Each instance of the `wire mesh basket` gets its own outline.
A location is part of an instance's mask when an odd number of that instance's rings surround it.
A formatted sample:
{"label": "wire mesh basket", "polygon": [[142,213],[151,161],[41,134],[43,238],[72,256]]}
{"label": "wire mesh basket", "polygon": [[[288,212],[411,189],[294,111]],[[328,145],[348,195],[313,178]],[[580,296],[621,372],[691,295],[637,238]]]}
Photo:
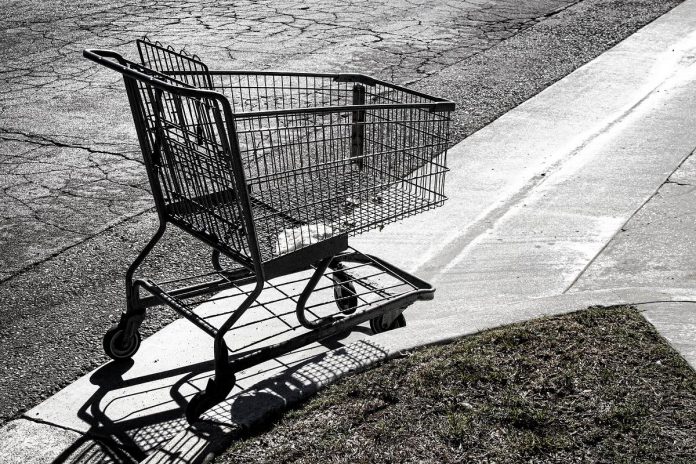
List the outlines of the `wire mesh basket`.
{"label": "wire mesh basket", "polygon": [[[181,96],[162,97],[159,114],[146,114],[145,125],[149,133],[164,132],[159,139],[168,139],[167,156],[159,157],[158,172],[166,202],[177,219],[198,231],[214,235],[216,240],[245,257],[252,257],[245,245],[249,230],[244,229],[233,197],[226,198],[224,192],[233,189],[231,180],[220,173],[228,168],[219,156],[224,150],[215,115],[232,128],[232,152],[240,158],[262,261],[267,262],[305,247],[339,237],[357,234],[441,205],[445,200],[444,185],[450,116],[452,103],[361,75],[352,75],[235,71],[210,71],[198,58],[175,54],[155,43],[139,41],[141,59],[148,68],[162,73],[173,81],[218,92],[229,101],[231,111],[227,118],[204,99]],[[142,99],[147,102],[158,97],[141,86]]]}

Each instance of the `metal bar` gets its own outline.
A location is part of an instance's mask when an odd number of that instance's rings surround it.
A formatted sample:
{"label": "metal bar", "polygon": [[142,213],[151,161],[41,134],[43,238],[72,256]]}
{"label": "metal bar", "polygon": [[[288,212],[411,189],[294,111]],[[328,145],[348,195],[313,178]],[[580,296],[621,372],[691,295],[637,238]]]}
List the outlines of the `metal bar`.
{"label": "metal bar", "polygon": [[183,316],[209,335],[213,337],[217,335],[218,331],[215,327],[203,319],[199,317],[185,306],[179,303],[179,301],[163,290],[156,284],[149,280],[138,280],[133,284],[145,289],[162,302],[173,309],[178,313]]}
{"label": "metal bar", "polygon": [[[447,103],[454,103],[449,100],[443,98],[431,96],[396,84],[371,77],[363,74],[345,73],[323,73],[301,72],[294,72],[275,70],[213,70],[208,72],[212,76],[253,75],[278,76],[294,76],[311,77],[330,78],[334,79],[338,82],[355,82],[371,86],[380,85],[395,90],[401,91],[417,97],[429,99],[436,102]],[[191,72],[171,73],[174,74],[194,74],[195,72]]]}
{"label": "metal bar", "polygon": [[278,116],[302,114],[304,113],[309,114],[334,113],[370,110],[407,109],[424,109],[433,110],[437,107],[438,103],[390,103],[386,104],[350,105],[314,107],[290,108],[260,111],[234,112],[234,119],[253,117]]}
{"label": "metal bar", "polygon": [[316,329],[331,322],[331,319],[321,319],[317,321],[309,321],[305,315],[306,304],[309,297],[326,270],[334,259],[332,256],[324,259],[317,264],[314,272],[300,295],[296,305],[296,316],[301,325],[309,329]]}
{"label": "metal bar", "polygon": [[[179,299],[187,299],[209,294],[216,293],[250,283],[256,280],[255,276],[251,276],[246,278],[233,281],[222,279],[188,286],[166,291],[166,293],[172,297]],[[152,299],[152,297],[145,297],[140,300],[140,306],[147,307],[158,305],[158,301]]]}
{"label": "metal bar", "polygon": [[353,327],[369,320],[380,314],[400,309],[420,299],[420,294],[410,294],[380,306],[346,317],[338,318],[326,325],[290,339],[273,345],[232,355],[229,359],[231,369],[238,372],[307,345],[341,333]]}
{"label": "metal bar", "polygon": [[[354,162],[361,170],[364,164],[362,157],[364,153],[365,124],[365,110],[352,111],[351,138],[351,151],[350,155]],[[365,86],[361,84],[355,84],[353,88],[352,104],[355,106],[365,106]]]}
{"label": "metal bar", "polygon": [[239,319],[257,299],[263,289],[264,285],[263,274],[257,277],[257,283],[253,291],[247,295],[245,299],[232,314],[222,325],[214,336],[214,348],[215,370],[216,379],[227,381],[230,377],[234,375],[234,370],[232,369],[228,359],[229,356],[227,347],[224,338],[225,335]]}

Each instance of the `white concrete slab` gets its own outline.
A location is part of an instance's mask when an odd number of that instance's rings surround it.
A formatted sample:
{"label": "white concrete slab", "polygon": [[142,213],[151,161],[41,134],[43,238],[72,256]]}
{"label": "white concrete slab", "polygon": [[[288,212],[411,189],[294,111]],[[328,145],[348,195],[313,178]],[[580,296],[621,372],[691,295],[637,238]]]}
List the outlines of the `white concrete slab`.
{"label": "white concrete slab", "polygon": [[467,294],[471,297],[509,295],[548,296],[563,293],[628,220],[655,192],[696,146],[696,113],[692,109],[696,86],[696,65],[691,65],[667,81],[625,116],[592,141],[577,151],[559,168],[547,174],[536,188],[509,208],[490,228],[463,248],[434,275],[433,282],[441,293]]}
{"label": "white concrete slab", "polygon": [[[696,35],[696,4],[687,1],[592,61],[471,136],[451,150],[448,155],[448,163],[451,168],[446,184],[446,193],[450,200],[441,208],[407,219],[401,227],[391,226],[381,232],[362,235],[353,242],[358,249],[376,253],[427,279],[435,275],[476,238],[480,236],[513,207],[524,205],[526,196],[572,158],[585,159],[590,156],[585,148],[603,134],[613,135],[617,132],[616,124],[659,105],[660,94],[672,85],[679,85],[679,77],[693,64]],[[652,101],[647,105],[641,105],[649,96]]]}
{"label": "white concrete slab", "polygon": [[620,286],[676,286],[696,288],[696,256],[693,245],[696,241],[696,229],[692,220],[696,214],[696,158],[692,155],[679,168],[640,211],[636,213],[585,271],[569,291],[571,292]]}
{"label": "white concrete slab", "polygon": [[[81,438],[80,434],[70,431],[57,428],[50,425],[38,423],[24,419],[20,419],[11,422],[0,428],[0,461],[4,464],[44,464],[48,462],[52,462],[76,444]],[[41,437],[40,446],[37,446],[37,437]]]}
{"label": "white concrete slab", "polygon": [[696,298],[690,298],[691,302],[680,302],[672,303],[648,304],[641,306],[645,318],[654,325],[658,331],[684,358],[695,371],[696,369]]}

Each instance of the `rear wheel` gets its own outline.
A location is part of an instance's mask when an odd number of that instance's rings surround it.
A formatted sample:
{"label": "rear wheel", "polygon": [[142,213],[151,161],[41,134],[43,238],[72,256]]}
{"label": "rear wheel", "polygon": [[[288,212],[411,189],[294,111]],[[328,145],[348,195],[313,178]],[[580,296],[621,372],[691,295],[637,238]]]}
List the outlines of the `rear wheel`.
{"label": "rear wheel", "polygon": [[339,270],[333,274],[334,284],[333,288],[335,300],[338,307],[342,313],[348,315],[354,313],[358,304],[357,292],[350,276],[344,272]]}
{"label": "rear wheel", "polygon": [[399,328],[406,327],[406,321],[402,312],[391,324],[387,325],[385,322],[383,315],[378,316],[370,320],[370,327],[372,331],[376,334]]}

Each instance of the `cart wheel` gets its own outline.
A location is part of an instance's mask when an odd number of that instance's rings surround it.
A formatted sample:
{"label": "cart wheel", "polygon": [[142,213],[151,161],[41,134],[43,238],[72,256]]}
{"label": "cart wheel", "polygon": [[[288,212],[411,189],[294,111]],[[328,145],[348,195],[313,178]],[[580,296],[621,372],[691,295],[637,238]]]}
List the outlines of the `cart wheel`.
{"label": "cart wheel", "polygon": [[103,338],[103,347],[106,354],[115,361],[130,359],[139,349],[141,342],[141,334],[136,330],[133,336],[130,340],[126,341],[123,340],[124,330],[117,325],[107,331]]}
{"label": "cart wheel", "polygon": [[341,282],[341,278],[339,278],[334,283],[333,290],[336,303],[342,313],[348,315],[354,313],[358,304],[357,294],[353,283],[349,281],[345,281]]}
{"label": "cart wheel", "polygon": [[406,321],[402,312],[389,326],[386,326],[383,321],[383,316],[381,315],[374,318],[370,320],[370,327],[374,334],[376,334],[399,328],[406,327]]}
{"label": "cart wheel", "polygon": [[192,424],[199,419],[202,414],[214,406],[224,401],[236,382],[236,378],[233,374],[224,384],[220,384],[213,379],[209,380],[205,390],[194,395],[189,402],[185,414],[187,422]]}

